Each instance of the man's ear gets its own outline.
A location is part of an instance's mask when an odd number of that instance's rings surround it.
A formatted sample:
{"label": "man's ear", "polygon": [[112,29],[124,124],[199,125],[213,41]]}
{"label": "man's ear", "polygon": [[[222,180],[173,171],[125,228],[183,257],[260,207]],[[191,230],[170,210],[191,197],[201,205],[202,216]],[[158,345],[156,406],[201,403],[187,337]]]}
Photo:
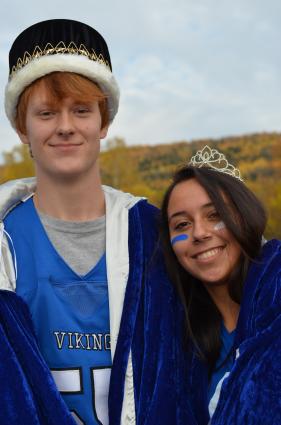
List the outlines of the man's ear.
{"label": "man's ear", "polygon": [[20,139],[23,144],[29,144],[29,142],[26,134],[23,133],[18,130],[17,129],[17,133]]}
{"label": "man's ear", "polygon": [[101,127],[100,134],[100,139],[104,139],[107,135],[109,127],[109,124],[105,125],[102,129]]}

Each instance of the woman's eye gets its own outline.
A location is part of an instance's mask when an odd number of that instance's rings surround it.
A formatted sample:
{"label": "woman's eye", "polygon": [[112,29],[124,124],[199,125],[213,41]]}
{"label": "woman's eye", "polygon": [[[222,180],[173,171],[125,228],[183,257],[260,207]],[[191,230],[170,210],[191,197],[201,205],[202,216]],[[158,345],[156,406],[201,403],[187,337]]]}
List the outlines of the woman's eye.
{"label": "woman's eye", "polygon": [[175,230],[181,230],[185,229],[191,225],[191,223],[186,221],[182,221],[184,222],[177,223],[175,226]]}
{"label": "woman's eye", "polygon": [[208,218],[212,220],[216,220],[220,218],[220,216],[218,212],[216,211],[213,212],[208,215]]}

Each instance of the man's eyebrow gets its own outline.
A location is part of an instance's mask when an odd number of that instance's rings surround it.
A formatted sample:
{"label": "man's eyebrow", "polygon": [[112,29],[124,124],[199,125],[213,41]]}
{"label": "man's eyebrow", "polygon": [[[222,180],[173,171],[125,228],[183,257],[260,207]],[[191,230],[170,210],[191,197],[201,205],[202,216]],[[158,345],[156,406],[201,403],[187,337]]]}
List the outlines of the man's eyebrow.
{"label": "man's eyebrow", "polygon": [[50,101],[44,101],[39,104],[35,104],[34,107],[35,108],[50,108],[55,106],[55,103]]}

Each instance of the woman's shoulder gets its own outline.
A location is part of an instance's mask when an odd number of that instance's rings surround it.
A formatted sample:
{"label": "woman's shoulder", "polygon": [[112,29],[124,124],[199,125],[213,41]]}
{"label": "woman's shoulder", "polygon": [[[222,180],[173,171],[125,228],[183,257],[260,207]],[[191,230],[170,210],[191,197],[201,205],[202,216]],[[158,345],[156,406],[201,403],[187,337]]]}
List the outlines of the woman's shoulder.
{"label": "woman's shoulder", "polygon": [[273,240],[268,241],[263,245],[261,254],[257,261],[254,261],[251,266],[250,273],[252,268],[254,273],[256,270],[258,277],[257,275],[258,280],[265,281],[269,281],[276,278],[280,274],[281,270],[281,241],[276,239],[271,239]]}
{"label": "woman's shoulder", "polygon": [[[270,286],[270,282],[274,281],[280,273],[281,269],[281,240],[273,239],[268,241],[263,245],[260,256],[256,259],[252,261],[245,284],[245,295],[248,292],[255,292],[257,293],[263,290],[268,290]],[[266,287],[264,286],[266,281]]]}
{"label": "woman's shoulder", "polygon": [[265,242],[262,247],[262,251],[261,256],[265,258],[265,259],[272,260],[276,257],[281,256],[281,240],[276,239],[272,239],[270,240]]}
{"label": "woman's shoulder", "polygon": [[261,252],[258,258],[254,259],[251,263],[246,283],[246,286],[249,285],[249,281],[254,280],[256,284],[260,281],[266,278],[267,279],[277,273],[281,270],[281,241],[276,239],[271,240],[267,241],[263,244]]}
{"label": "woman's shoulder", "polygon": [[247,278],[244,285],[244,289],[238,323],[238,340],[243,340],[245,335],[252,336],[269,326],[275,320],[277,316],[281,315],[281,241],[276,240],[272,240],[264,243],[261,254],[257,259],[253,261],[249,270]]}

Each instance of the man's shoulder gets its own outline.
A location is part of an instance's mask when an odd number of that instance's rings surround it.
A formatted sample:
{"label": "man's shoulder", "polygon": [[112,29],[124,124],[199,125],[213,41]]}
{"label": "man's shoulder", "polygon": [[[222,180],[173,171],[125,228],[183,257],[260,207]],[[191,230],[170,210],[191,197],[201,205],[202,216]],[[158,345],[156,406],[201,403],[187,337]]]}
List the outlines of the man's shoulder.
{"label": "man's shoulder", "polygon": [[155,252],[158,245],[159,239],[159,209],[145,200],[140,200],[129,212],[129,227],[130,231],[138,240],[139,238],[142,240],[143,246],[146,252],[150,255]]}
{"label": "man's shoulder", "polygon": [[139,212],[140,217],[145,221],[154,221],[152,222],[158,221],[160,212],[158,208],[150,203],[146,199],[142,199],[136,204],[135,204],[134,208],[137,208]]}
{"label": "man's shoulder", "polygon": [[155,206],[148,202],[146,198],[141,196],[137,196],[108,186],[102,185],[105,196],[108,211],[117,210],[124,208],[128,210],[131,217],[136,214],[137,214],[140,220],[146,222],[155,222],[159,217],[159,209]]}
{"label": "man's shoulder", "polygon": [[0,220],[2,220],[8,212],[22,200],[30,196],[35,192],[36,182],[35,178],[26,178],[22,179],[12,180],[0,185]]}
{"label": "man's shoulder", "polygon": [[131,209],[134,205],[140,201],[145,199],[144,197],[136,196],[131,194],[127,192],[122,191],[109,186],[103,185],[102,188],[105,196],[106,204],[109,208],[109,209],[122,208]]}

